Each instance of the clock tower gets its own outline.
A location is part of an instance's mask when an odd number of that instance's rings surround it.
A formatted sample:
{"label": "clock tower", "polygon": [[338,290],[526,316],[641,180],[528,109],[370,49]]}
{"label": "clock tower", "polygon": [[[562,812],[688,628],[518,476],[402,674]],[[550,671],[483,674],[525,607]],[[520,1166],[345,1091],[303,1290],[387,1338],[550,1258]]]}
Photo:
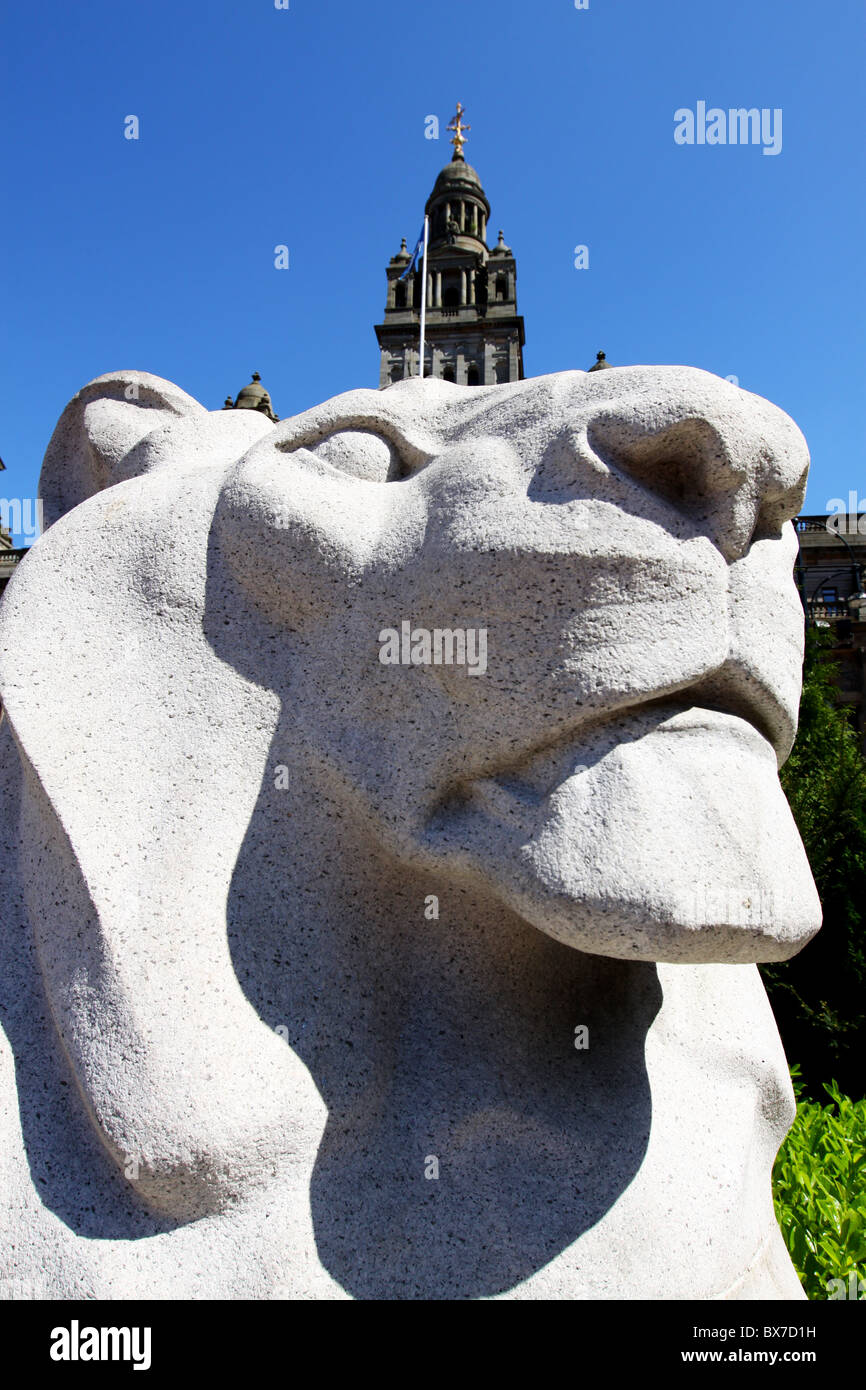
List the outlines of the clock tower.
{"label": "clock tower", "polygon": [[[523,380],[524,321],[517,312],[515,259],[500,230],[494,249],[487,248],[490,206],[476,171],[464,159],[463,148],[468,127],[462,123],[463,109],[459,103],[452,124],[454,155],[436,180],[424,211],[429,218],[429,242],[426,269],[427,289],[424,374],[470,387]],[[380,388],[407,377],[419,375],[419,342],[422,280],[421,262],[405,276],[412,259],[404,242],[387,267],[387,296],[384,321],[375,328],[380,350]]]}

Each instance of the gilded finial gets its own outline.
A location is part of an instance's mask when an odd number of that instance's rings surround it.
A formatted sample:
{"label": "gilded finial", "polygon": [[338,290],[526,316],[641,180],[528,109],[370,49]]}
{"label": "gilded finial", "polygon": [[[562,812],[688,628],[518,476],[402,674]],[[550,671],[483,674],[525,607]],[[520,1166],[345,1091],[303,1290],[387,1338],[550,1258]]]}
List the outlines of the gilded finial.
{"label": "gilded finial", "polygon": [[471,126],[462,124],[462,118],[465,113],[462,103],[458,102],[455,117],[446,129],[454,132],[451,142],[454,146],[454,159],[463,159],[463,147],[465,143],[465,132],[471,131]]}

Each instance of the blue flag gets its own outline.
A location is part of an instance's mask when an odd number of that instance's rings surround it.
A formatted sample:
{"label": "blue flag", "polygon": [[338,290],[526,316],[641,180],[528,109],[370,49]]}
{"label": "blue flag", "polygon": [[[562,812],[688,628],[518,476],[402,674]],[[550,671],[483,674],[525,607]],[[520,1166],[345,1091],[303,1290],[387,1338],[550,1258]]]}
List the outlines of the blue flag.
{"label": "blue flag", "polygon": [[415,267],[419,254],[423,250],[424,240],[424,227],[422,223],[421,233],[415,247],[410,261],[404,271],[397,279],[401,280],[405,279]]}

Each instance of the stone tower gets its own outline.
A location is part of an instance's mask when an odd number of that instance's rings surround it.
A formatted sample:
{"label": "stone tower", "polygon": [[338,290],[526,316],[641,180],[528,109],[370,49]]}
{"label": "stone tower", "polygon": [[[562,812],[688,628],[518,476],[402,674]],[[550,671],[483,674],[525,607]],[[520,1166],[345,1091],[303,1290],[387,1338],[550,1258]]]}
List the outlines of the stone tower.
{"label": "stone tower", "polygon": [[261,384],[261,378],[259,372],[253,372],[251,383],[241,389],[236,399],[232,400],[231,396],[227,396],[224,404],[223,409],[253,409],[265,414],[273,422],[279,422],[279,417],[274,413],[269,393]]}
{"label": "stone tower", "polygon": [[[465,160],[462,152],[466,127],[462,125],[463,108],[458,104],[457,114],[449,129],[455,130],[453,159],[439,174],[425,209],[429,222],[425,374],[472,387],[523,380],[524,321],[516,310],[516,262],[501,233],[492,251],[487,246],[490,206],[477,173]],[[380,349],[380,388],[419,372],[419,341],[421,298],[421,262],[401,280],[412,259],[404,241],[401,250],[392,258],[387,270],[387,298],[384,321],[375,328]]]}

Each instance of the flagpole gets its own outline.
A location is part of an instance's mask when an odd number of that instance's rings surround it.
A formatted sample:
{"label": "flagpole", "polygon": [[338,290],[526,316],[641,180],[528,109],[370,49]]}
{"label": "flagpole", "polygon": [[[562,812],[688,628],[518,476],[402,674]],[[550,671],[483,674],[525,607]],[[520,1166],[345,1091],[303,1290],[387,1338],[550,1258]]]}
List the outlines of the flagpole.
{"label": "flagpole", "polygon": [[419,375],[423,379],[425,366],[425,337],[427,293],[427,261],[429,218],[425,214],[424,225],[424,236],[421,307],[420,332],[420,366]]}

